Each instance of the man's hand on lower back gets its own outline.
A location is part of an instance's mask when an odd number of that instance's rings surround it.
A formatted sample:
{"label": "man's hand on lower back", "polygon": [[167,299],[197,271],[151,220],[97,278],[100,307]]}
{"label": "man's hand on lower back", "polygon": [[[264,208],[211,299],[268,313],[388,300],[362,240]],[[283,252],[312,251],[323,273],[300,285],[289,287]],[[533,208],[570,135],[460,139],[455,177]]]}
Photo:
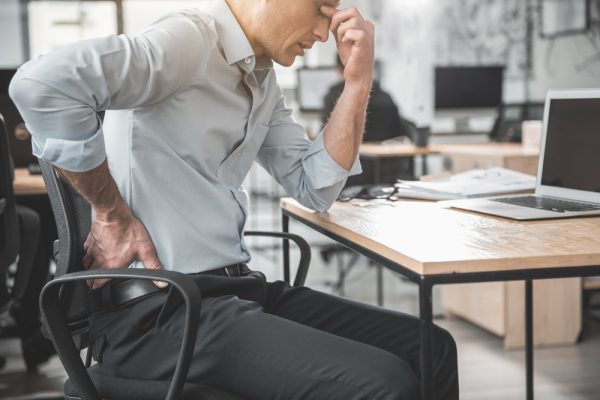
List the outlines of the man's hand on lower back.
{"label": "man's hand on lower back", "polygon": [[[159,269],[161,265],[150,237],[145,227],[133,214],[121,196],[110,172],[106,159],[101,165],[89,171],[83,172],[71,172],[54,166],[84,198],[89,202],[96,213],[96,217],[92,222],[91,230],[84,245],[85,254],[82,262],[85,269],[108,269],[127,268],[133,261],[141,261],[146,269]],[[91,288],[99,288],[109,280],[103,279],[87,282]],[[163,287],[167,284],[155,282],[156,286]]]}
{"label": "man's hand on lower back", "polygon": [[[112,213],[110,217],[103,215],[97,215],[92,224],[90,232],[84,245],[85,255],[83,259],[83,266],[87,269],[109,269],[126,268],[134,261],[141,261],[147,269],[159,269],[161,264],[156,254],[155,248],[145,227],[131,212],[127,207]],[[95,280],[87,283],[94,289],[103,286],[108,280]],[[156,283],[160,287],[166,286],[160,283]]]}

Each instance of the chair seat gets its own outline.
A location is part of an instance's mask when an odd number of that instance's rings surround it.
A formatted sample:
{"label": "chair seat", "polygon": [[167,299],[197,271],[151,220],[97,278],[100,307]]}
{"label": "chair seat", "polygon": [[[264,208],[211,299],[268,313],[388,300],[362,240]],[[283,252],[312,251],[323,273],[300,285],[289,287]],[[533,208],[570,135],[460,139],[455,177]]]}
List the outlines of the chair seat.
{"label": "chair seat", "polygon": [[[87,370],[101,398],[108,400],[163,400],[166,396],[170,382],[166,381],[158,381],[127,379],[107,376],[97,373],[96,368],[92,367]],[[190,384],[186,383],[182,393],[181,400],[246,400],[238,396],[212,387],[195,384]],[[72,382],[69,378],[65,383],[64,389],[65,393],[65,399],[81,399],[80,395]]]}

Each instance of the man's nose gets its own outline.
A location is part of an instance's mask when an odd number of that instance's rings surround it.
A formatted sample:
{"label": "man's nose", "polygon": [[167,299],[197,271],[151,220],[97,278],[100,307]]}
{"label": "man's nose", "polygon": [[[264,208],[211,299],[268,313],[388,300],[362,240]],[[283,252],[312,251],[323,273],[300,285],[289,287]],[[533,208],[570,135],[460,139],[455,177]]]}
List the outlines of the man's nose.
{"label": "man's nose", "polygon": [[319,18],[319,20],[313,32],[314,34],[320,42],[325,42],[328,40],[329,34],[330,20],[327,18]]}

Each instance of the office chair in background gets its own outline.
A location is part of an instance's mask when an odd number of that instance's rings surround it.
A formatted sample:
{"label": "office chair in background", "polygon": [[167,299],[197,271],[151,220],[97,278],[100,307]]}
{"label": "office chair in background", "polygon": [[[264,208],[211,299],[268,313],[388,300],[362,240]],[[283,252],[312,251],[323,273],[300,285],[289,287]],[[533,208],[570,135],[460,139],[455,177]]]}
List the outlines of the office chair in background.
{"label": "office chair in background", "polygon": [[521,127],[522,121],[533,120],[543,120],[544,106],[544,102],[528,102],[526,103],[505,103],[501,104],[498,110],[498,115],[495,121],[489,136],[492,141],[505,142],[521,142],[522,136]]}
{"label": "office chair in background", "polygon": [[[19,233],[18,220],[12,182],[13,182],[13,170],[3,120],[0,115],[0,226],[0,306],[4,307],[8,305],[10,297],[6,283],[9,266],[16,260],[19,247]],[[4,367],[5,359],[0,357],[0,367]]]}
{"label": "office chair in background", "polygon": [[[28,371],[35,372],[39,363],[46,360],[54,351],[46,346],[39,347],[42,341],[50,345],[45,339],[41,341],[36,338],[40,337],[40,326],[39,315],[36,310],[37,300],[37,294],[32,293],[29,285],[33,273],[46,273],[38,269],[34,262],[40,234],[40,222],[38,214],[30,208],[22,206],[16,204],[13,188],[14,169],[12,164],[4,121],[0,113],[0,252],[0,306],[3,310],[0,331],[3,337],[20,337],[23,357]],[[12,288],[7,287],[8,268],[17,260],[18,255],[17,267]],[[8,322],[14,323],[8,326]]]}
{"label": "office chair in background", "polygon": [[[40,160],[43,175],[57,223],[59,238],[55,245],[57,268],[55,278],[46,285],[40,297],[40,304],[46,330],[54,343],[58,354],[69,377],[65,385],[65,400],[83,399],[138,400],[186,399],[201,400],[242,400],[237,396],[220,389],[185,382],[194,347],[200,312],[201,292],[191,278],[184,274],[172,271],[139,269],[103,270],[85,271],[82,266],[83,245],[91,226],[91,207],[48,163]],[[85,364],[81,360],[80,351],[90,345],[87,341],[88,318],[90,311],[89,288],[84,281],[97,278],[155,280],[168,282],[171,290],[179,290],[185,303],[186,317],[182,343],[176,368],[171,382],[125,379],[100,375],[91,363],[91,351],[88,352]],[[294,241],[300,249],[300,259],[294,286],[303,286],[306,279],[311,255],[309,244],[298,235],[276,232],[245,232],[245,236],[270,236]],[[285,271],[285,277],[289,276],[289,271]]]}
{"label": "office chair in background", "polygon": [[8,142],[13,161],[16,168],[27,168],[31,165],[37,165],[37,159],[32,153],[31,139],[23,123],[23,119],[20,114],[16,106],[8,94],[9,84],[16,72],[16,69],[0,69],[0,114],[3,115]]}

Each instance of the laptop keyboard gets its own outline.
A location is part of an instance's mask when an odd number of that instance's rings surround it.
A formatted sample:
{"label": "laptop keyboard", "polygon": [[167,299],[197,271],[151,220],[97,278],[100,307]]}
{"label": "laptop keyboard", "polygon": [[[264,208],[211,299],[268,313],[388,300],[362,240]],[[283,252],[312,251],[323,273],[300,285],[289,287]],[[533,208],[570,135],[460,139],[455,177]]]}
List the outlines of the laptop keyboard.
{"label": "laptop keyboard", "polygon": [[572,201],[562,200],[553,198],[533,196],[520,196],[518,197],[513,197],[494,199],[492,201],[538,209],[556,212],[570,212],[587,211],[600,210],[600,205],[596,205],[588,203],[583,203]]}

